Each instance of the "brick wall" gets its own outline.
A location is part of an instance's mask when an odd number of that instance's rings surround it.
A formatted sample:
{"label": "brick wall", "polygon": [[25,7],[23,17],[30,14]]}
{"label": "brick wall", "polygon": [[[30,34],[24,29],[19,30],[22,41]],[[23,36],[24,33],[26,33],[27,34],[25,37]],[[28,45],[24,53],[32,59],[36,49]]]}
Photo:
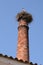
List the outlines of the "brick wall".
{"label": "brick wall", "polygon": [[26,21],[22,20],[19,21],[18,30],[18,42],[17,53],[17,57],[20,61],[20,59],[24,61],[29,61],[29,53],[28,40],[28,25]]}

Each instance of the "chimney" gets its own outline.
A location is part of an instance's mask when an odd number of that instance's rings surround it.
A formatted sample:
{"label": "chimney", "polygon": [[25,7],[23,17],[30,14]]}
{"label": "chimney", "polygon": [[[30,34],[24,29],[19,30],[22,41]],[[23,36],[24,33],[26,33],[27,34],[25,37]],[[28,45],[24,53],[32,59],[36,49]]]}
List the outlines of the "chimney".
{"label": "chimney", "polygon": [[19,59],[17,60],[23,60],[25,63],[25,61],[29,62],[29,42],[28,31],[29,29],[28,24],[32,22],[32,15],[29,13],[28,13],[24,10],[22,11],[19,13],[18,13],[16,17],[18,22],[18,39],[17,52],[17,56],[15,56]]}

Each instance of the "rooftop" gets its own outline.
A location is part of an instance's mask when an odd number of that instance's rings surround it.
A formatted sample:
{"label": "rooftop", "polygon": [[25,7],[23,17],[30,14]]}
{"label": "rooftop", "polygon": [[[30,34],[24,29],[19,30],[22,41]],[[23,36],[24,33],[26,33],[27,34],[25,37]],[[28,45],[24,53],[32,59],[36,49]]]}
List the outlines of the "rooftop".
{"label": "rooftop", "polygon": [[[25,65],[23,64],[28,65],[37,65],[37,63],[33,64],[32,62],[28,63],[26,60],[25,62],[22,60],[18,60],[17,58],[13,58],[11,55],[10,57],[6,55],[0,54],[0,62],[2,62],[8,63],[8,61],[9,59],[9,63],[10,62],[14,63],[13,62],[15,63],[15,62],[21,65],[21,64]],[[17,65],[18,64],[16,64],[16,65]],[[7,62],[6,62],[6,61],[7,61]]]}

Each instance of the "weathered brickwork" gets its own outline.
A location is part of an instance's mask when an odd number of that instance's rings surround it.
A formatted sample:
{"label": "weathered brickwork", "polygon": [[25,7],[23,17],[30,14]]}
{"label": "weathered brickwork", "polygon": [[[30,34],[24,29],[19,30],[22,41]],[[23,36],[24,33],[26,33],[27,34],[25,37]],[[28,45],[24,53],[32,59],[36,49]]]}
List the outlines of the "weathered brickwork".
{"label": "weathered brickwork", "polygon": [[27,11],[23,11],[19,13],[18,13],[16,17],[18,22],[18,40],[17,53],[17,57],[19,60],[28,61],[29,63],[29,44],[28,31],[29,29],[28,24],[32,22],[32,15],[26,12]]}
{"label": "weathered brickwork", "polygon": [[27,27],[28,23],[26,21],[22,20],[20,20],[19,24],[18,22],[19,26],[22,25],[26,25]]}
{"label": "weathered brickwork", "polygon": [[[21,21],[19,22],[18,33],[18,44],[17,53],[17,57],[20,61],[20,59],[24,61],[29,61],[29,53],[28,40],[28,29],[27,22],[23,21]],[[24,27],[24,25],[25,25],[25,26]]]}

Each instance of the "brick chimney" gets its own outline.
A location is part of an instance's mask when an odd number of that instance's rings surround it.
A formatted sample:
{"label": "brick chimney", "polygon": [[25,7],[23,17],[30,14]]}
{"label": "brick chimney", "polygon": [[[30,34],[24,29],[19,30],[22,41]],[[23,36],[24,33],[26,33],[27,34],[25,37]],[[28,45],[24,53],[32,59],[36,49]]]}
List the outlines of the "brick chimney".
{"label": "brick chimney", "polygon": [[31,23],[32,19],[32,15],[23,10],[24,11],[20,11],[22,12],[18,13],[16,17],[18,22],[18,39],[17,52],[17,56],[18,60],[23,60],[24,62],[27,61],[29,62],[29,42],[28,31],[29,29],[28,24]]}

